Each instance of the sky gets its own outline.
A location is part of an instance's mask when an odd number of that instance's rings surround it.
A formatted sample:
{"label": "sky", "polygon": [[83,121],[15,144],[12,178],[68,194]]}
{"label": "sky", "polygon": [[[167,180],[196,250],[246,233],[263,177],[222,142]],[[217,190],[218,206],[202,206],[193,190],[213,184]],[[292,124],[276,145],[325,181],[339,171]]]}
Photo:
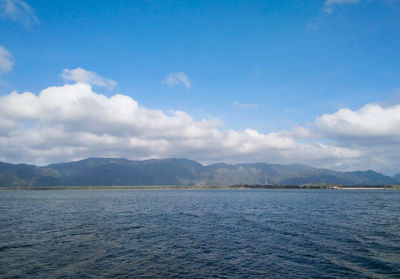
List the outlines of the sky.
{"label": "sky", "polygon": [[347,171],[372,169],[390,175],[400,173],[400,109],[400,0],[244,1],[162,1],[158,0],[126,1],[66,1],[0,0],[0,161],[17,163],[47,164],[93,157],[119,157],[139,159],[175,157],[193,159],[205,164],[218,162],[235,163],[260,162],[287,164],[307,164],[316,167]]}

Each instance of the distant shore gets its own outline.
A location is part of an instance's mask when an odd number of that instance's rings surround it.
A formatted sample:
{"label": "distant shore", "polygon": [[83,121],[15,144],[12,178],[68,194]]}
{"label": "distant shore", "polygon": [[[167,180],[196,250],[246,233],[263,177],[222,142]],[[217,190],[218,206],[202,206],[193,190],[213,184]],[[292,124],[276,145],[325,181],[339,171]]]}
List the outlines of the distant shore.
{"label": "distant shore", "polygon": [[400,190],[400,185],[362,185],[358,186],[326,185],[241,185],[219,186],[185,186],[163,185],[140,185],[138,186],[48,186],[46,187],[42,186],[20,187],[2,187],[0,190],[48,190],[115,190],[119,189],[124,190],[124,189],[129,190],[135,189],[140,190],[151,190],[166,189],[177,190],[181,189],[184,190],[207,189],[270,189],[313,190],[321,189],[326,190]]}

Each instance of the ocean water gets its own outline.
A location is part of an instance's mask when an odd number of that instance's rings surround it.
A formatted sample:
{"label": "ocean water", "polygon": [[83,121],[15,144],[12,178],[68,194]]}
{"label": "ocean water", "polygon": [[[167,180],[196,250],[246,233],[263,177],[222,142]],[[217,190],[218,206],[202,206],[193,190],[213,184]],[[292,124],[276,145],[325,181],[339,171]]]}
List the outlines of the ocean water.
{"label": "ocean water", "polygon": [[0,191],[0,278],[400,278],[400,191],[389,190],[157,190],[50,190],[46,191]]}

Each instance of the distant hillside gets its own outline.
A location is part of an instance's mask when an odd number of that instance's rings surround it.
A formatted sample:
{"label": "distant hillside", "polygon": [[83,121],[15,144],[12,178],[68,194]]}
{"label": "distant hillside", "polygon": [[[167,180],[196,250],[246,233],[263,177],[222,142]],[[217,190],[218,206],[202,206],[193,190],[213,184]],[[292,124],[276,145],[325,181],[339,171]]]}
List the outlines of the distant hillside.
{"label": "distant hillside", "polygon": [[396,183],[400,183],[400,173],[397,174],[392,177],[398,182]]}
{"label": "distant hillside", "polygon": [[184,159],[169,159],[134,161],[125,159],[103,158],[90,158],[81,161],[48,165],[44,167],[22,164],[12,164],[0,162],[0,187],[66,186],[120,186],[153,185],[205,186],[212,185],[216,186],[246,184],[263,184],[267,175],[269,184],[294,185],[323,185],[330,184],[353,185],[378,185],[399,184],[400,174],[396,176],[397,179],[372,171],[339,172],[326,169],[319,169],[303,165],[286,165],[259,163],[230,165],[222,163],[204,166],[195,161]]}

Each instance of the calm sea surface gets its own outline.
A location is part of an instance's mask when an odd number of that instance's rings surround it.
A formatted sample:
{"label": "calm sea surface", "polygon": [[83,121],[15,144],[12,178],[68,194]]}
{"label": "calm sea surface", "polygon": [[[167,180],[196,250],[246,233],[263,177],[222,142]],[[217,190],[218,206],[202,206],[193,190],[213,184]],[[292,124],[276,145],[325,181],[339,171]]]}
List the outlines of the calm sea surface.
{"label": "calm sea surface", "polygon": [[400,191],[384,190],[222,190],[51,190],[45,191],[0,191],[0,278],[220,278],[400,278]]}

